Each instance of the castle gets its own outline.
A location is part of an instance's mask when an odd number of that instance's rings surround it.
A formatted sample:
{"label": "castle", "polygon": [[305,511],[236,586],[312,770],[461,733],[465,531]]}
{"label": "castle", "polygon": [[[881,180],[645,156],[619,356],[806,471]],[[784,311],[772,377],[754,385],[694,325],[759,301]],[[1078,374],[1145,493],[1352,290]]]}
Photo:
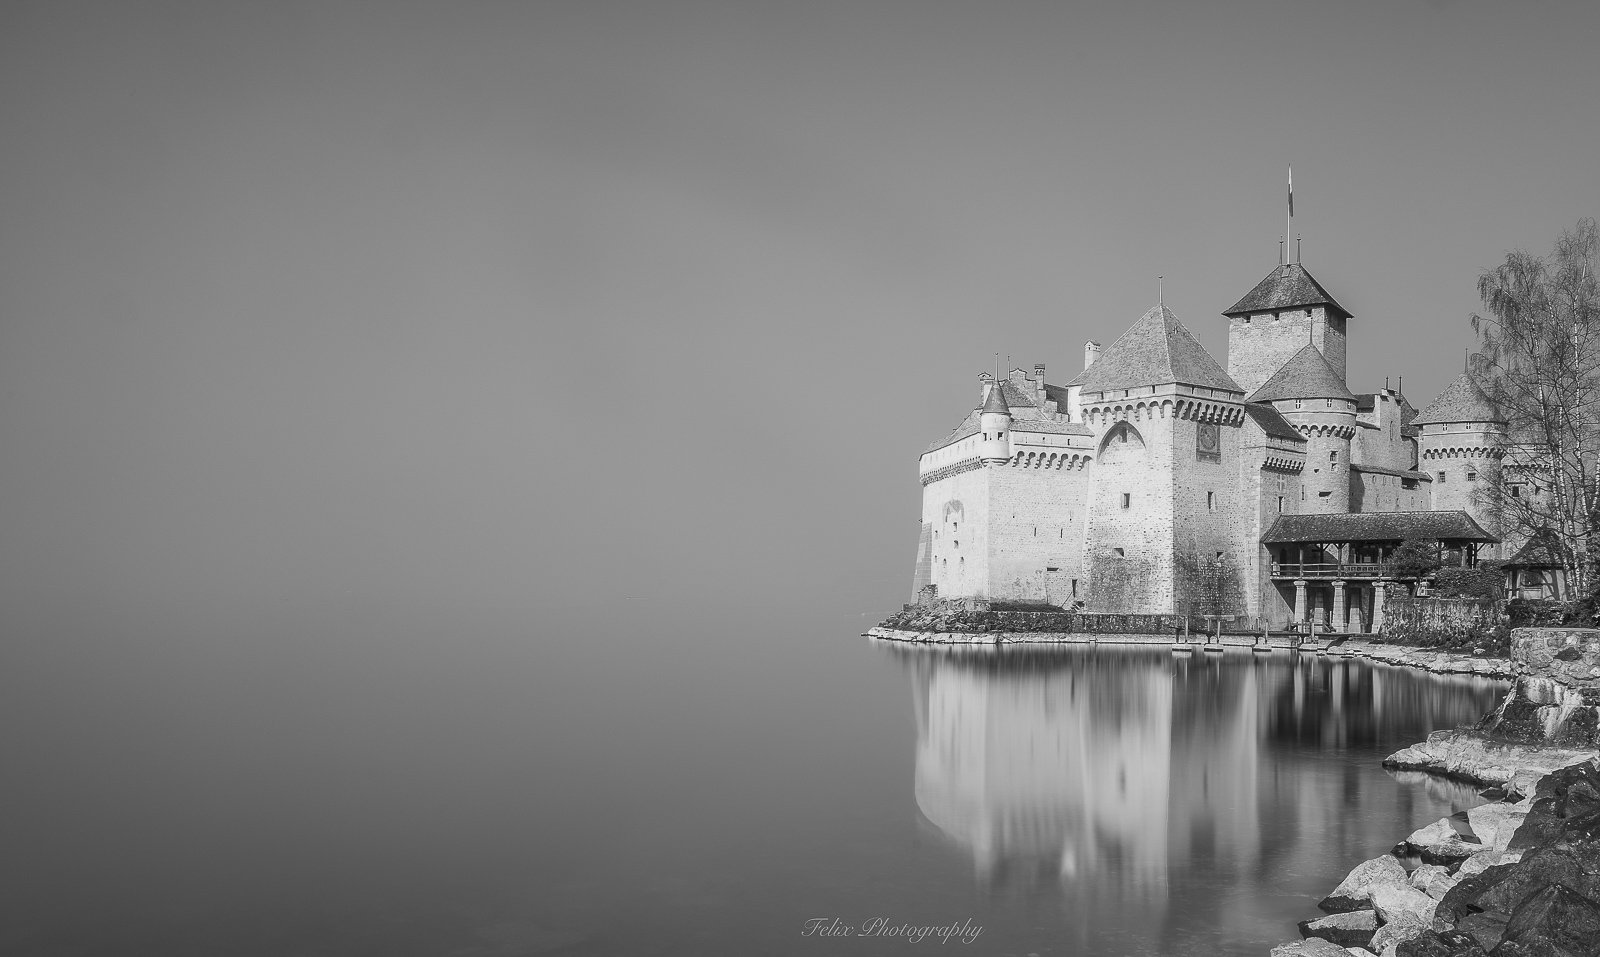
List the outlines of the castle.
{"label": "castle", "polygon": [[919,458],[923,500],[913,600],[964,598],[1050,605],[1096,613],[1212,615],[1276,627],[1314,620],[1336,631],[1376,631],[1388,589],[1414,587],[1399,581],[1387,560],[1406,539],[1437,540],[1446,563],[1470,566],[1507,548],[1474,491],[1501,460],[1505,426],[1471,375],[1465,372],[1420,414],[1397,388],[1355,394],[1346,383],[1347,341],[1353,318],[1298,261],[1278,265],[1229,310],[1226,371],[1164,303],[1149,310],[1109,347],[1086,343],[1083,370],[1063,386],[1046,383],[1044,365],[1013,369],[1003,378],[982,373],[978,406]]}

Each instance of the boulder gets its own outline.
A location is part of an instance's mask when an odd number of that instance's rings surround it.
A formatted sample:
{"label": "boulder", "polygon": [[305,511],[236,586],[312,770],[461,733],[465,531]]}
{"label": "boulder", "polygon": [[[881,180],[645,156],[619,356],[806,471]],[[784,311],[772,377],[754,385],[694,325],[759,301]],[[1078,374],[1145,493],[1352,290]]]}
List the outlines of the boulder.
{"label": "boulder", "polygon": [[1409,881],[1411,885],[1436,900],[1440,900],[1459,879],[1442,866],[1423,864],[1411,873]]}
{"label": "boulder", "polygon": [[1570,887],[1581,886],[1583,875],[1575,859],[1559,846],[1540,847],[1529,853],[1521,862],[1506,869],[1492,868],[1480,877],[1498,876],[1497,880],[1470,900],[1471,905],[1478,910],[1514,914],[1524,901],[1550,884],[1561,883]]}
{"label": "boulder", "polygon": [[1439,901],[1406,884],[1379,884],[1371,889],[1371,899],[1374,909],[1386,925],[1407,918],[1416,920],[1424,929],[1432,923]]}
{"label": "boulder", "polygon": [[1377,930],[1371,939],[1371,945],[1382,951],[1418,937],[1429,930],[1428,923],[1410,914],[1402,914],[1391,920],[1386,921],[1381,928]]}
{"label": "boulder", "polygon": [[1349,957],[1349,952],[1342,947],[1329,941],[1319,938],[1310,938],[1282,945],[1272,948],[1271,957]]}
{"label": "boulder", "polygon": [[1502,939],[1509,916],[1498,912],[1482,912],[1469,915],[1456,923],[1455,928],[1457,932],[1470,935],[1483,950],[1492,950]]}
{"label": "boulder", "polygon": [[1470,857],[1484,848],[1481,844],[1465,841],[1448,819],[1442,819],[1412,833],[1404,842],[1410,850],[1420,855],[1424,862],[1432,864],[1453,863]]}
{"label": "boulder", "polygon": [[1514,804],[1499,802],[1470,808],[1467,812],[1468,824],[1483,846],[1503,850],[1508,846],[1515,831],[1527,816],[1528,809]]}
{"label": "boulder", "polygon": [[1519,794],[1528,793],[1514,785],[1514,779],[1525,786],[1554,770],[1576,763],[1590,761],[1596,757],[1596,750],[1549,747],[1489,739],[1469,731],[1442,731],[1430,734],[1427,741],[1394,753],[1384,760],[1384,766],[1392,769],[1424,771],[1449,775],[1478,784],[1504,787]]}
{"label": "boulder", "polygon": [[1559,951],[1576,955],[1591,955],[1600,950],[1600,903],[1560,884],[1550,884],[1530,895],[1518,906],[1505,928],[1504,940],[1526,945],[1537,942],[1554,945]]}
{"label": "boulder", "polygon": [[1364,946],[1370,942],[1378,928],[1378,917],[1372,909],[1332,914],[1318,919],[1300,922],[1297,926],[1303,938],[1321,938],[1345,947],[1354,946]]}
{"label": "boulder", "polygon": [[1458,879],[1458,883],[1437,903],[1435,917],[1446,924],[1452,924],[1471,914],[1486,908],[1477,905],[1477,899],[1510,876],[1517,865],[1506,863],[1491,865],[1480,873]]}
{"label": "boulder", "polygon": [[1454,931],[1427,931],[1415,938],[1400,944],[1394,948],[1394,957],[1486,957],[1486,952],[1471,936]]}
{"label": "boulder", "polygon": [[1407,881],[1414,887],[1425,892],[1428,884],[1437,877],[1446,877],[1450,875],[1448,869],[1442,866],[1429,864],[1423,864],[1411,872]]}
{"label": "boulder", "polygon": [[1491,849],[1477,853],[1462,863],[1453,876],[1457,881],[1480,874],[1489,868],[1498,864],[1511,864],[1519,860],[1523,851],[1497,851]]}
{"label": "boulder", "polygon": [[1386,855],[1362,863],[1352,870],[1330,895],[1322,900],[1318,906],[1326,912],[1335,913],[1354,911],[1370,907],[1372,890],[1376,886],[1407,886],[1407,875],[1403,866],[1394,856]]}

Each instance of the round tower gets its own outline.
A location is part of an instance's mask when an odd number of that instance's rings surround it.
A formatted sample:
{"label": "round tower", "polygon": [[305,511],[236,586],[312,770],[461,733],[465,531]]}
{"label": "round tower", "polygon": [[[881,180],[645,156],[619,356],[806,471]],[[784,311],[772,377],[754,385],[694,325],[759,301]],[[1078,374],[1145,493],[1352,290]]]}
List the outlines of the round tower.
{"label": "round tower", "polygon": [[1341,376],[1314,345],[1307,344],[1271,376],[1247,401],[1271,403],[1307,440],[1306,463],[1301,477],[1304,499],[1298,511],[1303,515],[1350,512],[1350,467],[1351,443],[1357,428],[1355,396],[1349,391]]}
{"label": "round tower", "polygon": [[986,464],[999,464],[1009,461],[1011,457],[1010,440],[1012,416],[1003,394],[1003,384],[999,381],[991,383],[981,408],[979,424],[981,439],[979,455]]}
{"label": "round tower", "polygon": [[1420,429],[1418,468],[1431,478],[1431,506],[1434,511],[1466,511],[1489,532],[1499,535],[1492,496],[1484,490],[1494,481],[1505,452],[1505,418],[1469,373],[1463,373],[1432,403],[1410,422]]}

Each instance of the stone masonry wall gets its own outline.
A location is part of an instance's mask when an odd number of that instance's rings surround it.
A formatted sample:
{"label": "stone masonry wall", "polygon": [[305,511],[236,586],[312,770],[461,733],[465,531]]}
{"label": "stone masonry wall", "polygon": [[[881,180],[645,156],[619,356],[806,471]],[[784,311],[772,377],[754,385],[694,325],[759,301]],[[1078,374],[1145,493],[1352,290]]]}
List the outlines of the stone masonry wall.
{"label": "stone masonry wall", "polygon": [[1315,344],[1333,368],[1343,377],[1346,370],[1346,336],[1344,319],[1330,320],[1322,307],[1230,317],[1227,372],[1249,395],[1267,381],[1279,368],[1308,343]]}
{"label": "stone masonry wall", "polygon": [[1171,423],[1174,469],[1172,477],[1173,515],[1173,607],[1160,610],[1175,613],[1246,615],[1246,575],[1258,546],[1247,538],[1253,503],[1245,497],[1238,481],[1243,425],[1220,425],[1220,461],[1203,461],[1196,454],[1197,421],[1181,417]]}
{"label": "stone masonry wall", "polygon": [[1085,554],[1089,582],[1088,611],[1100,613],[1137,613],[1170,610],[1172,603],[1173,502],[1171,480],[1174,470],[1171,418],[1145,418],[1139,421],[1118,423],[1107,430],[1094,466],[1096,477],[1090,488]]}
{"label": "stone masonry wall", "polygon": [[[1450,424],[1425,426],[1420,442],[1421,447],[1419,469],[1432,477],[1429,507],[1435,510],[1458,510],[1467,512],[1488,531],[1495,533],[1497,523],[1479,498],[1488,481],[1499,468],[1499,459],[1495,457],[1496,445],[1491,433],[1481,426]],[[1480,553],[1481,557],[1492,558],[1504,557],[1497,546],[1486,546]]]}
{"label": "stone masonry wall", "polygon": [[1057,469],[999,466],[990,470],[989,493],[992,497],[988,541],[989,596],[998,599],[1043,601],[1064,607],[1088,594],[1088,582],[1083,567],[1083,547],[1088,487],[1094,468],[1092,464]]}
{"label": "stone masonry wall", "polygon": [[975,596],[986,597],[989,577],[987,535],[990,495],[989,491],[990,469],[978,467],[943,478],[924,487],[922,521],[932,531],[931,580],[941,597]]}

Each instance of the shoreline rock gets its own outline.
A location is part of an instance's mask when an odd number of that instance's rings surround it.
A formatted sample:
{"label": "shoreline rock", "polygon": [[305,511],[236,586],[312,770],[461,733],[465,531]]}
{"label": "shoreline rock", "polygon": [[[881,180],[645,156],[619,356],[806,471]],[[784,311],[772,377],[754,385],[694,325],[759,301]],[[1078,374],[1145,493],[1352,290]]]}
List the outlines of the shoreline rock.
{"label": "shoreline rock", "polygon": [[1434,732],[1426,741],[1391,755],[1383,763],[1388,768],[1430,773],[1492,786],[1496,801],[1467,810],[1464,823],[1448,817],[1414,831],[1390,854],[1417,856],[1423,862],[1408,873],[1397,855],[1363,862],[1320,904],[1324,911],[1369,908],[1379,922],[1369,941],[1357,941],[1352,928],[1313,919],[1298,925],[1305,940],[1273,948],[1274,957],[1344,953],[1406,957],[1600,957],[1600,693],[1600,630],[1516,629],[1510,662],[1518,671],[1517,681],[1499,705],[1471,729]]}

